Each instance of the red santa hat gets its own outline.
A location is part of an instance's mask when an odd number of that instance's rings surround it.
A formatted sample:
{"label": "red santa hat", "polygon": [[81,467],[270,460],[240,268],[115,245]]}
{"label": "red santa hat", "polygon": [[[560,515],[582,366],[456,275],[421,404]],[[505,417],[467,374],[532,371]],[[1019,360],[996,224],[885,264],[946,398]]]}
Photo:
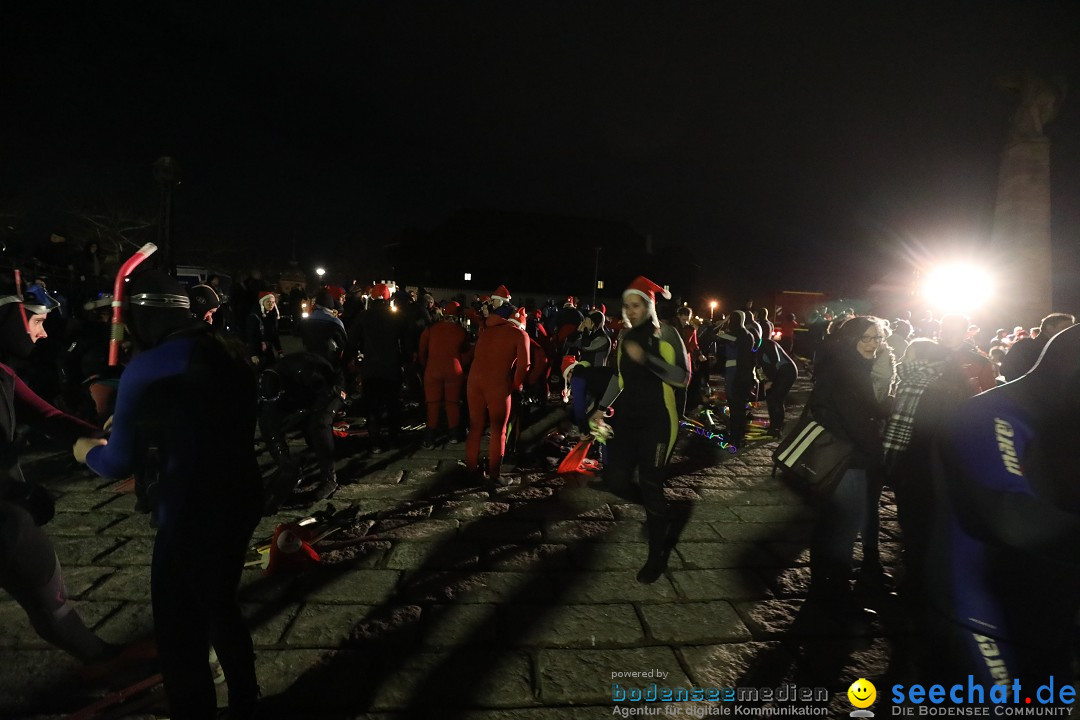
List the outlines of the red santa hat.
{"label": "red santa hat", "polygon": [[391,296],[390,290],[388,284],[381,283],[372,287],[370,294],[370,298],[377,300],[389,300]]}
{"label": "red santa hat", "polygon": [[258,303],[265,312],[269,307],[270,299],[276,299],[274,292],[264,291],[258,293]]}
{"label": "red santa hat", "polygon": [[655,305],[655,296],[658,292],[665,299],[671,299],[671,293],[667,290],[648,279],[643,276],[638,276],[628,287],[623,293],[623,297],[629,294],[635,294],[643,298],[651,305]]}
{"label": "red santa hat", "polygon": [[500,299],[505,302],[509,302],[511,298],[511,294],[505,285],[499,285],[494,291],[491,296],[494,300],[495,298]]}
{"label": "red santa hat", "polygon": [[526,310],[522,307],[516,310],[516,312],[509,316],[507,319],[521,329],[524,329],[527,318]]}
{"label": "red santa hat", "polygon": [[570,375],[577,366],[581,366],[588,367],[590,363],[579,361],[573,356],[564,356],[561,363],[561,371],[564,383],[562,391],[562,395],[564,402],[568,400],[570,395]]}
{"label": "red santa hat", "polygon": [[572,367],[578,363],[577,359],[573,355],[563,356],[561,363],[561,372],[564,376]]}
{"label": "red santa hat", "polygon": [[321,562],[320,556],[310,543],[313,538],[311,530],[294,523],[286,523],[276,527],[270,548],[268,564],[264,571],[265,576],[280,572],[299,572]]}
{"label": "red santa hat", "polygon": [[444,317],[454,317],[458,316],[460,308],[460,304],[452,300],[446,303],[442,310]]}

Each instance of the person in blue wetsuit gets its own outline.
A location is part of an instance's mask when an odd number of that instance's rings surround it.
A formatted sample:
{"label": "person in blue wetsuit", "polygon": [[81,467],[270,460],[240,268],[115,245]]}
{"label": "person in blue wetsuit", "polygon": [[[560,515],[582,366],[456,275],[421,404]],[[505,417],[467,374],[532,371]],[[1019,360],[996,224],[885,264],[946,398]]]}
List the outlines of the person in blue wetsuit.
{"label": "person in blue wetsuit", "polygon": [[605,480],[617,491],[625,490],[637,469],[642,498],[646,510],[649,548],[647,561],[637,575],[638,582],[654,583],[664,571],[675,540],[672,513],[663,492],[665,469],[674,447],[685,404],[685,392],[690,379],[689,360],[679,332],[671,325],[661,325],[655,312],[655,293],[670,299],[670,293],[644,277],[638,277],[623,294],[624,315],[630,327],[620,338],[617,357],[618,383],[611,386],[590,419],[594,423],[602,423],[607,409],[614,404],[614,436],[610,445],[610,457],[604,473]]}
{"label": "person in blue wetsuit", "polygon": [[178,282],[155,270],[131,278],[126,320],[138,352],[121,376],[111,436],[105,445],[95,446],[92,440],[76,443],[76,456],[102,477],[124,478],[134,473],[156,472],[146,464],[156,458],[159,481],[156,505],[158,527],[151,567],[151,596],[159,658],[172,718],[215,717],[215,693],[207,658],[212,642],[228,682],[230,710],[234,717],[250,717],[255,711],[258,695],[252,641],[242,618],[237,593],[246,547],[262,510],[261,480],[255,456],[256,392],[254,375],[245,362],[243,346],[190,316],[188,299]]}
{"label": "person in blue wetsuit", "polygon": [[936,514],[933,539],[926,557],[932,655],[935,681],[972,675],[977,683],[1006,685],[1019,678],[1028,689],[1054,678],[1055,687],[1072,683],[1072,631],[1080,606],[1080,447],[1074,435],[1080,424],[1080,325],[1061,332],[1046,347],[1034,368],[1021,378],[967,400],[959,408],[939,442],[934,481]]}

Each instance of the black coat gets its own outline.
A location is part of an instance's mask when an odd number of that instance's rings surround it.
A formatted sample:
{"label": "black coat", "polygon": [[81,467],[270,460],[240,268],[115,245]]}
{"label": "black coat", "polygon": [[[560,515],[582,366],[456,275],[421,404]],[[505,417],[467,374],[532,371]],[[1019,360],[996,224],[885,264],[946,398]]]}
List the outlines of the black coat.
{"label": "black coat", "polygon": [[876,399],[872,384],[870,372],[873,361],[862,358],[854,348],[837,348],[821,363],[810,400],[811,411],[814,419],[839,438],[847,440],[856,448],[850,467],[866,469],[875,468],[881,464],[883,449],[881,435],[881,426],[885,413]]}

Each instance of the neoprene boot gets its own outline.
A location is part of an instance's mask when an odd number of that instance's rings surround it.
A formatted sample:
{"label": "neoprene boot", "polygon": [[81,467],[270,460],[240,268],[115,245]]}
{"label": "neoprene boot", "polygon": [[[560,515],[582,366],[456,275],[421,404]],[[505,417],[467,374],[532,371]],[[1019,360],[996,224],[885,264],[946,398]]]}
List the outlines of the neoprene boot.
{"label": "neoprene boot", "polygon": [[338,484],[336,478],[336,472],[332,463],[322,465],[320,472],[320,479],[318,484],[314,489],[313,494],[316,501],[325,500],[334,494],[338,488]]}
{"label": "neoprene boot", "polygon": [[290,496],[302,479],[301,464],[289,454],[288,446],[282,437],[267,442],[270,454],[276,462],[278,468],[267,479],[264,491],[264,515],[273,514]]}
{"label": "neoprene boot", "polygon": [[671,551],[670,534],[671,523],[668,519],[658,515],[648,514],[647,519],[648,541],[648,559],[636,576],[638,581],[644,584],[651,584],[660,578],[666,568]]}

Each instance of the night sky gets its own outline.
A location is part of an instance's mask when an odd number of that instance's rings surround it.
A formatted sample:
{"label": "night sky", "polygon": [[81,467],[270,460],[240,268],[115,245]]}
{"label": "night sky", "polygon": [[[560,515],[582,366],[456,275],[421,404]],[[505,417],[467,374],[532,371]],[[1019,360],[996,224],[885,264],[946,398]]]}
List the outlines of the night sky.
{"label": "night sky", "polygon": [[0,209],[23,208],[38,233],[68,204],[101,201],[153,210],[156,191],[149,168],[161,154],[178,158],[185,174],[177,196],[176,242],[223,244],[284,260],[295,239],[303,261],[325,261],[343,252],[364,259],[409,228],[428,232],[462,209],[494,209],[621,221],[705,269],[716,287],[750,277],[770,286],[858,293],[890,269],[906,268],[912,248],[938,253],[955,244],[984,244],[989,237],[999,158],[1015,101],[993,84],[996,76],[1025,69],[1068,76],[1075,88],[1051,126],[1054,239],[1065,278],[1074,278],[1080,226],[1080,3],[935,4],[509,2],[432,4],[386,3],[246,4],[205,11],[178,2],[121,10],[88,3],[1,10]]}

